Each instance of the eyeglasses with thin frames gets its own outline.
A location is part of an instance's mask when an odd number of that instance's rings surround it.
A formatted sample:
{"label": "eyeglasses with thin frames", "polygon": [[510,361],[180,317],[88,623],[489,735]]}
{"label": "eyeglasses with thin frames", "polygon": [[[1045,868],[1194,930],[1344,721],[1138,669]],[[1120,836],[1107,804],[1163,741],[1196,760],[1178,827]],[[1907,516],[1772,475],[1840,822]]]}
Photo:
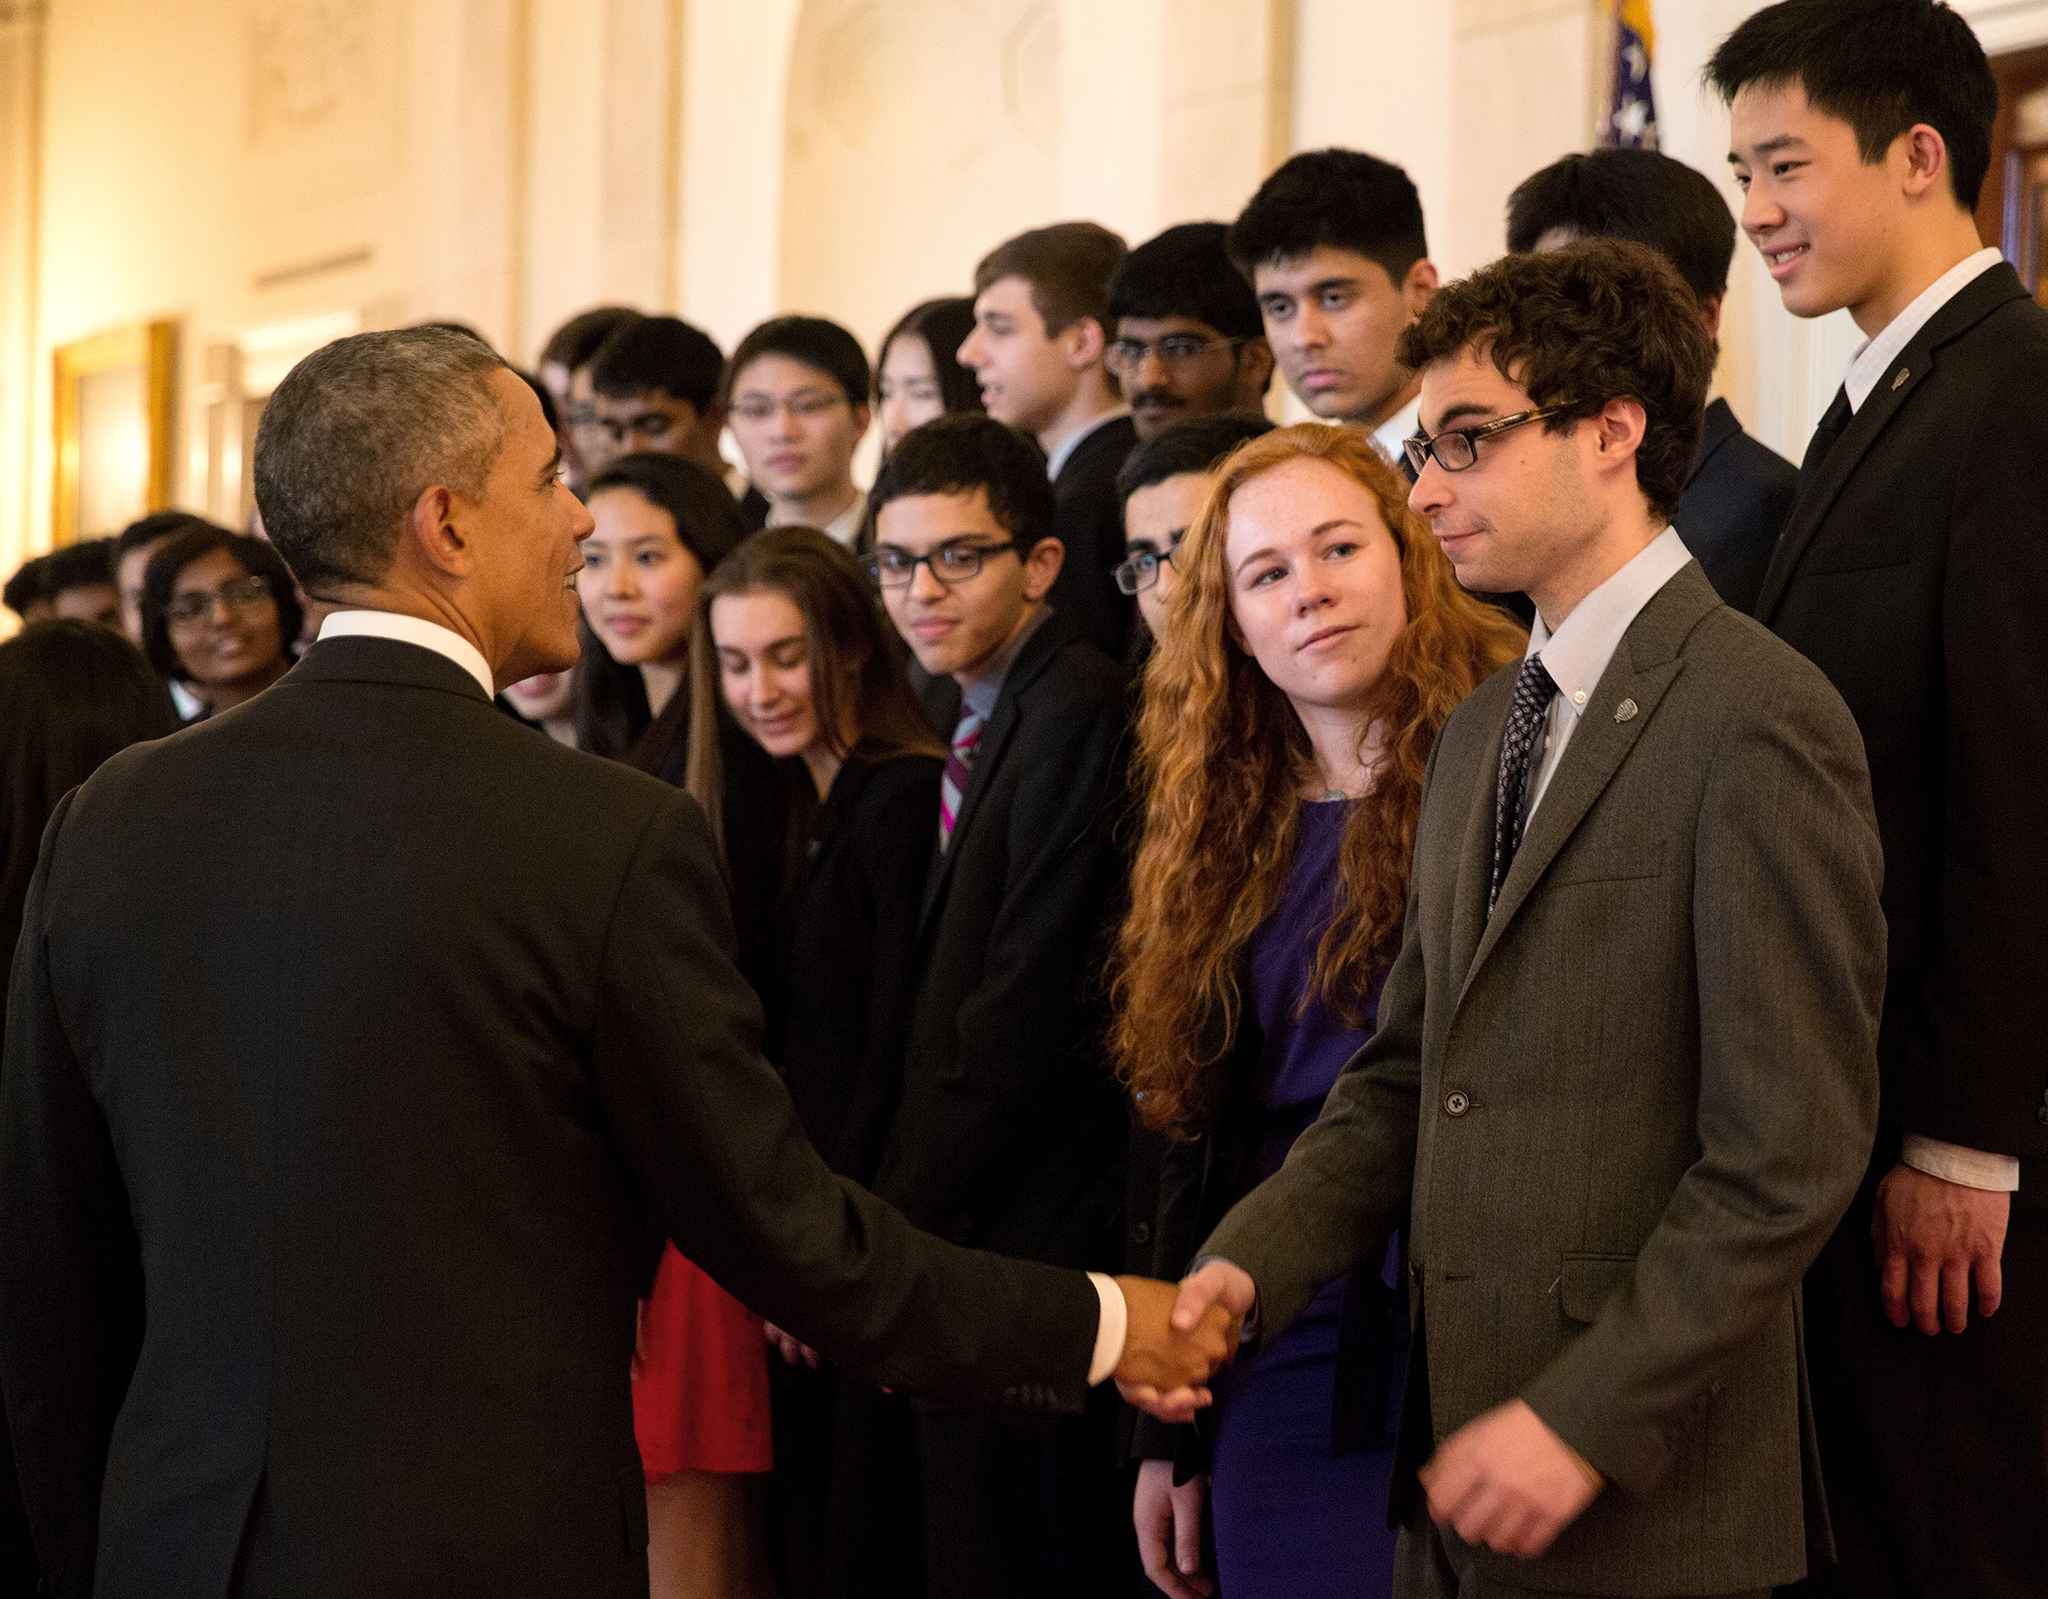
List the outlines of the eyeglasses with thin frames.
{"label": "eyeglasses with thin frames", "polygon": [[1448,429],[1429,439],[1419,434],[1404,441],[1404,449],[1409,464],[1418,477],[1432,458],[1447,472],[1463,472],[1476,464],[1478,442],[1533,422],[1559,415],[1573,408],[1571,403],[1561,403],[1511,415],[1483,425],[1464,429]]}
{"label": "eyeglasses with thin frames", "polygon": [[733,402],[728,412],[729,418],[750,423],[769,422],[785,408],[794,419],[808,420],[818,417],[839,406],[853,404],[848,396],[808,392],[795,395],[783,400],[754,396]]}
{"label": "eyeglasses with thin frames", "polygon": [[923,556],[886,543],[860,559],[870,581],[882,588],[895,589],[909,587],[920,564],[926,566],[937,582],[949,586],[969,581],[980,573],[987,557],[1013,551],[1023,558],[1023,546],[1015,540],[1002,543],[986,543],[957,540],[945,542]]}
{"label": "eyeglasses with thin frames", "polygon": [[175,627],[189,627],[209,620],[217,603],[231,611],[246,611],[271,596],[268,581],[261,576],[249,575],[223,583],[214,591],[189,591],[176,597],[167,605],[165,613],[168,622]]}
{"label": "eyeglasses with thin frames", "polygon": [[1162,363],[1170,368],[1184,367],[1209,354],[1222,350],[1233,350],[1249,341],[1247,336],[1204,338],[1195,334],[1176,333],[1166,335],[1153,344],[1131,339],[1119,339],[1106,346],[1105,364],[1120,377],[1135,373],[1149,354],[1156,354]]}

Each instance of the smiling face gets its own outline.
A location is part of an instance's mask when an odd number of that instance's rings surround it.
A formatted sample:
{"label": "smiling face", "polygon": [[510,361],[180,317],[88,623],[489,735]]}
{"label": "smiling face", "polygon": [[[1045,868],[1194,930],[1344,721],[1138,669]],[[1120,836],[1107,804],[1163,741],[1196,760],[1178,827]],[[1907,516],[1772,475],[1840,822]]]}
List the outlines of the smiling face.
{"label": "smiling face", "polygon": [[1080,390],[1084,372],[1093,360],[1078,360],[1077,327],[1049,337],[1026,278],[1012,276],[998,279],[975,298],[975,327],[957,351],[958,362],[975,373],[987,413],[1006,424],[1038,436],[1054,426]]}
{"label": "smiling face", "polygon": [[986,490],[979,487],[962,494],[896,497],[882,506],[876,517],[876,548],[892,547],[910,556],[927,556],[949,543],[988,550],[977,574],[958,583],[939,583],[928,563],[917,564],[907,585],[882,587],[883,601],[893,623],[928,674],[952,676],[964,687],[975,680],[1023,625],[1057,576],[1063,552],[1058,539],[1042,539],[1027,557],[1011,547],[1012,536],[990,511]]}
{"label": "smiling face", "polygon": [[584,548],[585,564],[576,582],[587,622],[614,659],[623,664],[680,664],[687,654],[697,590],[704,576],[701,565],[679,538],[673,516],[631,487],[606,488],[592,497],[590,511],[596,525]]}
{"label": "smiling face", "polygon": [[1155,638],[1161,634],[1165,622],[1167,603],[1178,577],[1170,558],[1199,513],[1216,479],[1212,472],[1183,473],[1134,491],[1124,502],[1125,545],[1127,557],[1148,554],[1160,558],[1153,584],[1140,590],[1135,597],[1142,619]]}
{"label": "smiling face", "polygon": [[1398,285],[1377,262],[1349,250],[1321,245],[1304,256],[1257,265],[1253,276],[1268,341],[1290,389],[1319,418],[1375,426],[1395,411],[1414,376],[1397,359],[1398,336],[1419,313],[1436,287],[1435,269],[1427,262],[1418,262]]}
{"label": "smiling face", "polygon": [[1225,547],[1233,634],[1298,711],[1364,711],[1386,665],[1389,649],[1407,620],[1398,548],[1371,493],[1331,463],[1299,457],[1245,482],[1231,497],[1227,511]]}
{"label": "smiling face", "polygon": [[167,608],[170,640],[191,681],[203,690],[233,687],[276,671],[284,652],[275,597],[228,549],[215,549],[189,562],[175,577]]}
{"label": "smiling face", "polygon": [[832,375],[786,355],[770,353],[753,358],[735,377],[727,421],[744,458],[750,480],[771,500],[792,501],[852,491],[851,461],[871,417],[864,399],[854,403]]}
{"label": "smiling face", "polygon": [[1868,334],[1867,316],[1880,327],[1912,298],[1899,299],[1899,239],[1909,224],[1905,192],[1909,140],[1903,134],[1879,163],[1864,163],[1852,125],[1811,107],[1801,84],[1751,84],[1737,93],[1731,107],[1731,164],[1737,183],[1746,193],[1740,221],[1746,234],[1761,253],[1789,312],[1811,318],[1845,307]]}
{"label": "smiling face", "polygon": [[922,334],[902,333],[890,342],[879,371],[879,417],[883,432],[883,449],[886,454],[911,430],[945,414],[945,402],[929,343]]}
{"label": "smiling face", "polygon": [[811,680],[811,666],[802,613],[791,597],[775,588],[720,595],[711,602],[709,620],[724,700],[738,724],[771,755],[779,758],[829,752],[830,746],[819,717]]}

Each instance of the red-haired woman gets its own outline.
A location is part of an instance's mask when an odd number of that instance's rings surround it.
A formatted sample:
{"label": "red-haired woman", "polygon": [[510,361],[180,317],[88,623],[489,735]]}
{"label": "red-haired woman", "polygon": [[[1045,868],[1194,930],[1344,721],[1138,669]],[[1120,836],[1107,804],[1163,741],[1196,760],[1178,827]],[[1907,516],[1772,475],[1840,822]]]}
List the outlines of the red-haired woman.
{"label": "red-haired woman", "polygon": [[[1237,449],[1180,548],[1168,622],[1147,668],[1136,755],[1144,824],[1115,964],[1113,1050],[1147,1124],[1174,1137],[1163,1160],[1147,1271],[1173,1279],[1225,1209],[1279,1164],[1373,1024],[1379,986],[1399,943],[1423,774],[1434,737],[1459,701],[1524,647],[1520,630],[1461,591],[1428,526],[1406,509],[1406,484],[1358,434],[1308,423],[1275,432]],[[1392,1536],[1385,1531],[1388,1406],[1399,1312],[1393,1284],[1368,1271],[1329,1285],[1309,1311],[1225,1380],[1204,1436],[1140,1420],[1136,1518],[1149,1576],[1171,1595],[1209,1593],[1199,1561],[1204,1467],[1219,1575],[1230,1599],[1386,1594],[1391,1588]]]}

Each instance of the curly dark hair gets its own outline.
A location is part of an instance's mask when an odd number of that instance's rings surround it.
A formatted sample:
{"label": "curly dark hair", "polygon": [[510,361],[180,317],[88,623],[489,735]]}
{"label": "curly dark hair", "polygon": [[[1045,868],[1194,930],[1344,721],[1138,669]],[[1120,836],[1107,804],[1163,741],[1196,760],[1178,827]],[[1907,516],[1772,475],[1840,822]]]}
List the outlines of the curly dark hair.
{"label": "curly dark hair", "polygon": [[1440,291],[1402,335],[1398,357],[1414,371],[1472,350],[1489,357],[1500,373],[1527,393],[1532,407],[1562,407],[1544,428],[1560,433],[1617,398],[1633,398],[1644,407],[1648,422],[1636,458],[1637,480],[1653,512],[1668,519],[1675,511],[1696,451],[1716,354],[1697,300],[1669,260],[1645,245],[1617,238],[1584,239],[1547,255],[1510,255]]}

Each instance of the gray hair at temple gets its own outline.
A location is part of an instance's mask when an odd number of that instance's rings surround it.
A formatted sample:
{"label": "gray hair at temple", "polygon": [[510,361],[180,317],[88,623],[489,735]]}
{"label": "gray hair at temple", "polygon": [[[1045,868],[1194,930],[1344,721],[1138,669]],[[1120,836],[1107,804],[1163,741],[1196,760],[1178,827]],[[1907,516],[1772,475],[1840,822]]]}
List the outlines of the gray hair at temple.
{"label": "gray hair at temple", "polygon": [[430,326],[360,334],[333,341],[296,364],[264,406],[254,449],[255,494],[266,533],[310,594],[336,584],[378,584],[389,571],[407,515],[426,490],[439,484],[469,498],[480,498],[505,435],[505,419],[488,380],[506,364],[485,342],[468,333]]}

